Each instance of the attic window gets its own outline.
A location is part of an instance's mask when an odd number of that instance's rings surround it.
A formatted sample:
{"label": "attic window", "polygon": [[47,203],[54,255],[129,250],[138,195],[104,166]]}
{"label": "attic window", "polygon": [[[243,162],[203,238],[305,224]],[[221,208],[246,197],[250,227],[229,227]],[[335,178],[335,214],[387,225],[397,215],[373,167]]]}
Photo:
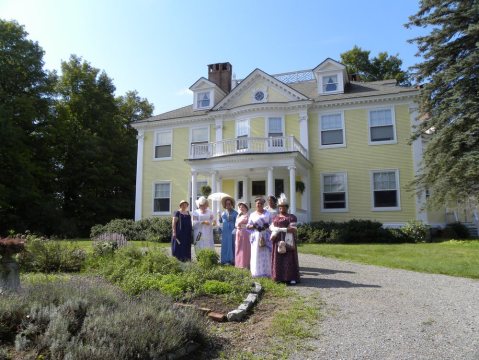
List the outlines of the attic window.
{"label": "attic window", "polygon": [[210,92],[201,92],[197,94],[197,106],[196,106],[198,109],[203,108],[208,108],[210,105]]}
{"label": "attic window", "polygon": [[323,92],[333,92],[338,90],[338,76],[336,75],[332,75],[328,76],[324,76],[323,79]]}

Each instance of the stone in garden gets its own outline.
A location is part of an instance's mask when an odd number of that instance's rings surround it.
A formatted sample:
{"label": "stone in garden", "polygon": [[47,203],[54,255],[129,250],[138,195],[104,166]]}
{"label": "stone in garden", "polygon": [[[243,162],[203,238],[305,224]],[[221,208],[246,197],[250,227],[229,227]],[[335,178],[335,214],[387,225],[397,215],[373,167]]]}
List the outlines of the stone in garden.
{"label": "stone in garden", "polygon": [[246,311],[237,309],[228,313],[227,316],[228,321],[241,321],[246,315]]}

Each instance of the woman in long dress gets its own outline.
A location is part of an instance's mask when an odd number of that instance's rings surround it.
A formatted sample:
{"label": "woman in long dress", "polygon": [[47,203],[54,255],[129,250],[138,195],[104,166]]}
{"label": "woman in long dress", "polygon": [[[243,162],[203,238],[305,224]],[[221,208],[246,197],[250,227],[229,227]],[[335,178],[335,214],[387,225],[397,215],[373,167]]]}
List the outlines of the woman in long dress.
{"label": "woman in long dress", "polygon": [[243,268],[248,269],[250,268],[251,246],[250,241],[250,232],[246,228],[249,219],[248,208],[247,204],[244,202],[238,202],[238,208],[240,212],[236,220],[236,224],[235,225],[236,229],[235,248],[235,266],[239,268]]}
{"label": "woman in long dress", "polygon": [[208,205],[208,200],[203,196],[196,200],[196,205],[199,207],[193,213],[193,225],[195,248],[195,253],[202,249],[208,248],[214,250],[214,239],[213,235],[214,217],[213,213],[209,210]]}
{"label": "woman in long dress", "polygon": [[219,222],[222,223],[221,257],[220,260],[221,264],[225,264],[234,265],[235,261],[235,251],[234,247],[235,235],[232,233],[235,229],[235,224],[238,213],[234,208],[234,201],[231,197],[222,199],[222,204],[225,209],[221,214],[219,218]]}
{"label": "woman in long dress", "polygon": [[[296,243],[297,235],[296,227],[297,219],[294,214],[288,214],[289,203],[282,193],[278,203],[279,214],[275,217],[271,226],[272,234],[271,239],[273,244],[272,257],[272,279],[279,282],[285,282],[291,284],[297,284],[300,280],[299,265],[297,248]],[[288,233],[292,235],[287,236]]]}
{"label": "woman in long dress", "polygon": [[192,222],[190,213],[188,210],[189,204],[186,200],[182,200],[179,204],[180,209],[175,212],[172,222],[172,255],[177,258],[181,261],[190,261],[191,259],[192,228]]}
{"label": "woman in long dress", "polygon": [[249,218],[247,228],[252,231],[250,237],[251,249],[250,268],[253,277],[271,277],[271,258],[272,244],[270,238],[270,232],[269,227],[271,223],[271,217],[269,212],[264,209],[265,200],[261,197],[255,198],[256,211],[251,214]]}

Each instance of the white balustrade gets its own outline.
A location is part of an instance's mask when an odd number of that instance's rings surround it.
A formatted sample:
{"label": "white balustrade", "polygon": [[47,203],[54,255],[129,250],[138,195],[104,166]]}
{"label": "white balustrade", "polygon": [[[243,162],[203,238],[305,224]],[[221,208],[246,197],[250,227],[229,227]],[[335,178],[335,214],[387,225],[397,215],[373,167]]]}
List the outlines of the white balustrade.
{"label": "white balustrade", "polygon": [[190,155],[192,159],[210,158],[227,155],[247,153],[260,153],[283,152],[300,152],[306,159],[308,155],[306,150],[294,136],[284,136],[282,137],[271,137],[267,138],[249,137],[245,137],[223,140],[211,143],[193,144],[192,143]]}

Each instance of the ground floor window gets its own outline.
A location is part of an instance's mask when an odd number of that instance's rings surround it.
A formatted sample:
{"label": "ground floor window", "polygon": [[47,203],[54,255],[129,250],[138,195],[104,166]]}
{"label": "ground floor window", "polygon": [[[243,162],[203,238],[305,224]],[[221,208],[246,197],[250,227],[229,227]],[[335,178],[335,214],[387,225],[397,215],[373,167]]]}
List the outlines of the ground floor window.
{"label": "ground floor window", "polygon": [[329,174],[322,174],[321,177],[322,202],[321,205],[322,211],[347,211],[347,178],[346,173],[331,173]]}
{"label": "ground floor window", "polygon": [[372,171],[373,209],[376,210],[395,210],[399,209],[399,174],[398,170],[389,170],[385,171]]}
{"label": "ground floor window", "polygon": [[154,184],[154,190],[153,213],[170,213],[171,211],[170,202],[171,204],[171,186],[170,182],[162,182]]}

